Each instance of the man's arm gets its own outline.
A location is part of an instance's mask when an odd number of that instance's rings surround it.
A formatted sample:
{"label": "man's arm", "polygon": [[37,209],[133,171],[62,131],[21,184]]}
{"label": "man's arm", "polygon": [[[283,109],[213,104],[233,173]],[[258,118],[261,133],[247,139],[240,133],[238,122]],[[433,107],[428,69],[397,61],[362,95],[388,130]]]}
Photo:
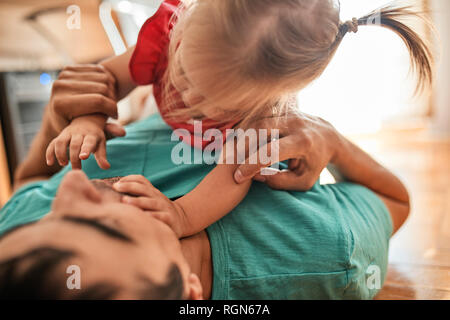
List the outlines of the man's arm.
{"label": "man's arm", "polygon": [[45,151],[48,145],[58,134],[53,128],[50,123],[49,110],[48,105],[45,109],[43,120],[41,127],[34,139],[25,159],[18,167],[15,173],[14,180],[14,191],[26,184],[36,181],[48,179],[62,168],[56,163],[52,167],[46,165]]}
{"label": "man's arm", "polygon": [[410,200],[408,192],[402,182],[391,172],[376,161],[369,155],[342,135],[337,132],[338,142],[338,147],[335,157],[330,161],[333,166],[346,181],[350,181],[365,186],[375,192],[382,200],[390,211],[393,222],[393,234],[401,227],[408,217],[410,210]]}
{"label": "man's arm", "polygon": [[265,183],[274,189],[285,190],[306,191],[312,188],[323,170],[327,165],[332,164],[332,171],[337,171],[343,179],[362,185],[372,190],[384,201],[390,212],[393,222],[395,233],[406,220],[409,213],[410,205],[408,192],[400,180],[387,169],[378,163],[366,153],[343,136],[329,123],[323,119],[305,114],[300,113],[291,116],[282,121],[267,119],[263,120],[259,127],[266,128],[279,128],[281,138],[278,142],[280,153],[278,161],[289,160],[289,169],[270,176],[263,176],[259,174],[260,170],[268,165],[258,164],[254,165],[248,164],[241,165],[235,173],[235,182],[242,183],[252,178]]}

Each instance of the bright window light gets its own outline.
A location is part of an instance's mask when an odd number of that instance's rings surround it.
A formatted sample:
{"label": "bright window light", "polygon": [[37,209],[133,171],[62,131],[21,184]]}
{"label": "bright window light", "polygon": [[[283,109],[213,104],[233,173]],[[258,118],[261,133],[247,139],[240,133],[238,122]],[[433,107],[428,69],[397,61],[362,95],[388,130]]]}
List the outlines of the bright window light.
{"label": "bright window light", "polygon": [[126,13],[131,13],[132,9],[132,5],[129,1],[123,0],[118,3],[118,8],[121,12]]}

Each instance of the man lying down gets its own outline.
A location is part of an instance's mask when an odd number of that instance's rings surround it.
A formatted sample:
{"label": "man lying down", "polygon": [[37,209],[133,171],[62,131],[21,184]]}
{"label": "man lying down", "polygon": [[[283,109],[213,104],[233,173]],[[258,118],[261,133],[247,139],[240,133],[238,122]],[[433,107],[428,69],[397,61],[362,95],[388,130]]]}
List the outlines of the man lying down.
{"label": "man lying down", "polygon": [[[158,299],[371,299],[378,292],[386,274],[389,239],[393,231],[392,220],[386,207],[377,195],[365,187],[348,182],[322,186],[317,182],[309,192],[277,191],[259,182],[254,182],[248,195],[239,206],[222,219],[194,236],[179,240],[167,225],[133,206],[120,202],[122,195],[112,190],[111,185],[123,176],[143,175],[168,198],[174,199],[188,193],[212,169],[209,165],[175,165],[170,159],[170,152],[176,143],[170,141],[171,131],[158,114],[128,127],[126,137],[108,141],[108,158],[111,162],[111,169],[107,171],[100,170],[92,157],[83,163],[83,171],[71,171],[68,167],[48,179],[27,184],[17,191],[0,213],[0,298],[108,299],[113,298]],[[378,281],[371,281],[374,276],[379,277]]]}

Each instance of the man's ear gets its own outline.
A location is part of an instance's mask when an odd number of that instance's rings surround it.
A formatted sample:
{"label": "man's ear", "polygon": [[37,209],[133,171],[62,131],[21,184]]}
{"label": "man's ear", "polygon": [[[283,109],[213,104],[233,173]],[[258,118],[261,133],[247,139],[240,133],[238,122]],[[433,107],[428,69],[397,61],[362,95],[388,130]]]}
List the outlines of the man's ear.
{"label": "man's ear", "polygon": [[203,300],[203,288],[199,278],[196,274],[191,273],[188,278],[188,299],[191,300]]}

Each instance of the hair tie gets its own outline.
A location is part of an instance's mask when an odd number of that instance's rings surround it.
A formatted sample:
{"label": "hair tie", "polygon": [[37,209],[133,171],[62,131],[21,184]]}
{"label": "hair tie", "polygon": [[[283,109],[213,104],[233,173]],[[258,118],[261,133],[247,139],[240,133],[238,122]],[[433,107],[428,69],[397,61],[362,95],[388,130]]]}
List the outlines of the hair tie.
{"label": "hair tie", "polygon": [[358,32],[358,27],[359,25],[358,20],[357,18],[353,18],[353,19],[346,22],[343,24],[347,26],[347,32],[351,32],[356,33]]}

